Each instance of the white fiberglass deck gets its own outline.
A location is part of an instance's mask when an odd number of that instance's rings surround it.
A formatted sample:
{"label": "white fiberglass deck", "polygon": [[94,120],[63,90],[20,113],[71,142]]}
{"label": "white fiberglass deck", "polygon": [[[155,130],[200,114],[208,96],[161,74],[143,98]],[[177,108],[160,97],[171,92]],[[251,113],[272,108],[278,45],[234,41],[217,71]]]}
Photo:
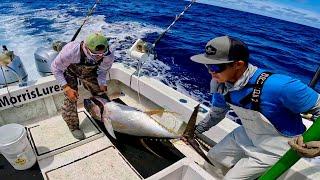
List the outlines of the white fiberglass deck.
{"label": "white fiberglass deck", "polygon": [[61,115],[57,115],[44,120],[40,120],[29,124],[27,128],[31,143],[36,153],[38,160],[55,155],[73,148],[87,143],[103,136],[103,133],[89,116],[82,110],[78,113],[79,117],[80,127],[83,131],[85,133],[86,139],[80,141],[73,137]]}

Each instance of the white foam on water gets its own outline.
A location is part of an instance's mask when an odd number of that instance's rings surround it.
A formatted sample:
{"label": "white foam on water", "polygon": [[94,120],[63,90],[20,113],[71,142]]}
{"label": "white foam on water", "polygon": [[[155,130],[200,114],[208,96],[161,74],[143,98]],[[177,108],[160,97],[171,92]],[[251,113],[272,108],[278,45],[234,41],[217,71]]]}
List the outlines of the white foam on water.
{"label": "white foam on water", "polygon": [[50,33],[47,33],[44,29],[39,32],[41,33],[33,34],[34,31],[39,31],[36,27],[32,27],[29,20],[34,18],[40,18],[46,20],[52,20],[56,17],[64,13],[57,10],[48,10],[44,8],[38,9],[28,9],[24,7],[22,3],[12,3],[11,6],[14,7],[13,12],[6,14],[1,14],[1,18],[0,23],[1,23],[0,36],[0,45],[7,45],[8,49],[14,51],[16,55],[20,56],[23,63],[29,76],[29,80],[37,80],[40,76],[36,70],[36,66],[34,60],[34,53],[38,47],[45,47],[49,45],[47,37]]}
{"label": "white foam on water", "polygon": [[[68,5],[68,9],[50,10],[44,8],[32,9],[28,9],[21,3],[9,4],[14,8],[13,12],[6,14],[0,14],[1,17],[0,22],[2,25],[0,28],[0,45],[6,44],[9,49],[14,51],[22,60],[28,74],[30,81],[37,80],[40,76],[37,71],[34,59],[34,53],[38,47],[51,47],[52,42],[59,40],[67,42],[70,41],[73,35],[83,22],[86,17],[77,17],[70,15],[69,11],[77,11],[76,5]],[[76,40],[81,41],[89,34],[93,32],[101,32],[110,38],[110,45],[115,54],[117,62],[121,62],[129,66],[138,67],[138,62],[130,58],[127,51],[137,39],[146,37],[147,34],[156,33],[160,34],[165,29],[149,24],[131,21],[110,22],[102,15],[94,15],[87,20]],[[180,77],[174,76],[168,71],[172,68],[159,60],[151,60],[145,62],[140,73],[146,76],[151,76],[161,81],[183,93],[195,99],[202,100],[197,97],[204,97],[193,91],[190,94],[184,87],[189,86],[181,82]],[[38,26],[34,26],[29,23],[36,19],[40,21],[48,21],[48,27],[39,26],[43,29],[40,30]]]}
{"label": "white foam on water", "polygon": [[[36,66],[34,60],[34,53],[38,47],[50,47],[52,42],[57,40],[69,42],[70,41],[75,32],[80,26],[85,18],[83,17],[74,17],[68,14],[66,9],[64,10],[47,10],[44,8],[30,10],[26,9],[19,3],[15,3],[11,5],[14,7],[14,12],[7,15],[2,13],[0,22],[2,25],[0,29],[0,44],[5,45],[11,50],[14,50],[16,54],[20,56],[28,74],[29,74],[29,80],[35,80],[40,77],[36,69]],[[105,21],[105,17],[101,15],[97,15],[90,17],[82,29],[76,41],[81,41],[89,34],[93,32],[102,32],[110,38],[110,43],[114,50],[117,60],[122,62],[127,60],[126,64],[136,66],[136,62],[130,59],[126,52],[138,38],[143,38],[148,33],[161,32],[163,29],[150,25],[134,22],[119,22],[109,23]],[[39,30],[34,27],[26,20],[39,18],[43,20],[54,21],[50,26],[50,23],[48,29],[55,29],[58,31],[48,31],[45,29]],[[170,68],[161,62],[147,62],[144,67],[152,67],[153,71],[166,69]],[[38,34],[32,34],[35,30]],[[20,15],[10,15],[16,13]],[[157,66],[162,66],[158,68]]]}

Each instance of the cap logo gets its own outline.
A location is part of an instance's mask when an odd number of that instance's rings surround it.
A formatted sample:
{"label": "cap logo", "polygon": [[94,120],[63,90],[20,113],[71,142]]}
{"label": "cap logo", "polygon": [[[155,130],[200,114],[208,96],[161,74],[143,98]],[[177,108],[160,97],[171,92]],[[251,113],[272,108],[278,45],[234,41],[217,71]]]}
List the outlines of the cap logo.
{"label": "cap logo", "polygon": [[215,55],[217,51],[217,49],[211,45],[207,45],[209,46],[206,46],[206,52],[205,50],[206,55]]}

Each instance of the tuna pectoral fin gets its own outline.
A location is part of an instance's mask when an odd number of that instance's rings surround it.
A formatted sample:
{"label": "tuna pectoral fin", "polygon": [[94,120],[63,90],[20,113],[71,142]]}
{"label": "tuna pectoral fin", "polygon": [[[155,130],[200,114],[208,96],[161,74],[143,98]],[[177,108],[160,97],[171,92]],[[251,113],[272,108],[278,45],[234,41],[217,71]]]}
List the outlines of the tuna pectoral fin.
{"label": "tuna pectoral fin", "polygon": [[115,139],[117,139],[114,133],[114,131],[110,120],[108,119],[104,119],[104,122],[103,120],[106,129],[111,136]]}
{"label": "tuna pectoral fin", "polygon": [[164,109],[157,109],[155,110],[150,110],[143,112],[146,114],[150,116],[156,114],[162,115],[164,113]]}
{"label": "tuna pectoral fin", "polygon": [[213,165],[208,158],[204,153],[200,147],[198,143],[195,139],[195,133],[194,135],[195,130],[195,126],[197,118],[197,116],[199,109],[200,104],[198,104],[194,109],[194,110],[189,120],[183,135],[183,137],[185,137],[190,145],[191,145],[196,152],[210,164]]}
{"label": "tuna pectoral fin", "polygon": [[156,110],[152,110],[144,111],[144,113],[150,116],[156,114],[158,114],[162,116],[162,114],[166,112],[166,113],[177,114],[179,113],[169,111],[162,109],[154,109]]}
{"label": "tuna pectoral fin", "polygon": [[140,139],[140,141],[143,146],[144,147],[150,152],[156,156],[160,158],[164,158],[162,157],[155,152],[145,143],[143,139]]}

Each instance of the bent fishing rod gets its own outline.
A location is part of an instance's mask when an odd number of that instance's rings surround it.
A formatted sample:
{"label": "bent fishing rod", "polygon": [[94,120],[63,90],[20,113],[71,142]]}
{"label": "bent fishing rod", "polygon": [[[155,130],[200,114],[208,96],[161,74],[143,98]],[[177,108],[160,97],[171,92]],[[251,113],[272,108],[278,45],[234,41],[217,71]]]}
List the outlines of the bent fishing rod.
{"label": "bent fishing rod", "polygon": [[192,5],[192,4],[196,2],[196,0],[191,0],[191,1],[178,16],[177,14],[173,22],[167,27],[165,31],[161,33],[157,39],[156,39],[152,45],[153,45],[153,47],[154,49],[156,45],[160,40],[169,30],[184,14]]}
{"label": "bent fishing rod", "polygon": [[192,5],[192,4],[196,2],[196,0],[191,0],[190,2],[179,15],[176,15],[174,20],[173,21],[158,37],[152,44],[148,42],[146,42],[140,39],[136,41],[136,44],[139,40],[140,41],[141,47],[138,49],[142,49],[144,50],[140,52],[147,53],[149,57],[149,55],[152,54],[154,55],[154,58],[152,59],[156,59],[156,55],[155,48],[157,44],[163,37],[171,28],[184,14]]}
{"label": "bent fishing rod", "polygon": [[319,65],[317,70],[314,76],[310,82],[309,85],[311,88],[315,89],[315,86],[318,81],[320,77],[320,65]]}
{"label": "bent fishing rod", "polygon": [[80,32],[83,26],[89,18],[93,13],[97,5],[100,1],[101,0],[96,0],[95,4],[93,5],[91,9],[90,8],[85,19],[81,25],[77,30],[75,34],[73,36],[71,40],[72,41],[74,41]]}

